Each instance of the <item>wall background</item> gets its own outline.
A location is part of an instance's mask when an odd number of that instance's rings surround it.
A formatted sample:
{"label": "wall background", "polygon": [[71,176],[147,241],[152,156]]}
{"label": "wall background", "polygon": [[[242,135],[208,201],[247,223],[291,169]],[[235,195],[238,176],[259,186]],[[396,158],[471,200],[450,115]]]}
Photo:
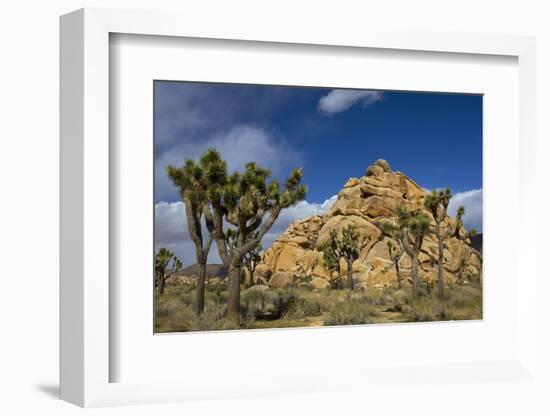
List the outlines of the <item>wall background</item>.
{"label": "wall background", "polygon": [[[2,200],[0,204],[0,275],[2,282],[0,293],[0,319],[2,334],[0,345],[0,413],[10,415],[41,413],[63,415],[81,413],[81,409],[57,400],[58,382],[58,88],[58,16],[81,7],[101,7],[175,10],[206,16],[214,13],[228,18],[243,13],[251,19],[274,19],[284,25],[300,25],[306,30],[309,25],[321,25],[331,32],[348,25],[360,27],[365,25],[415,27],[448,30],[537,35],[538,129],[538,185],[540,190],[538,211],[539,219],[546,215],[544,207],[548,199],[546,186],[550,128],[550,35],[547,2],[534,0],[463,0],[459,2],[444,0],[333,2],[326,1],[302,2],[281,0],[265,2],[240,0],[227,1],[115,0],[49,0],[22,0],[5,2],[0,7],[0,170]],[[404,413],[462,415],[466,413],[517,414],[547,414],[549,405],[542,405],[543,390],[534,390],[528,382],[523,386],[489,383],[482,386],[435,386],[429,391],[413,389],[397,393],[391,385],[384,396],[372,397],[366,392],[360,397],[342,393],[320,396],[267,398],[199,403],[92,410],[101,415],[146,414],[160,411],[166,414],[295,414],[354,414],[374,411],[385,414]],[[543,332],[541,325],[539,362],[547,381],[550,373],[546,354],[550,351],[548,331]],[[539,289],[540,320],[547,321],[549,308],[544,301],[545,293],[550,293],[550,284],[543,281]],[[550,227],[542,223],[538,235],[539,269],[548,244],[542,239]]]}

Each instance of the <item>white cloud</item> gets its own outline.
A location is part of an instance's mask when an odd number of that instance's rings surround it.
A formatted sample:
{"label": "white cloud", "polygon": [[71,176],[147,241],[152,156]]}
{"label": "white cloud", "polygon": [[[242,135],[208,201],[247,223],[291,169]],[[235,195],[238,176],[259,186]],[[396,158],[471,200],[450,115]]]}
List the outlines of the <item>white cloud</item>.
{"label": "white cloud", "polygon": [[375,91],[355,90],[334,89],[320,99],[318,105],[318,109],[322,112],[329,114],[335,114],[346,110],[358,102],[362,102],[365,107],[381,100],[383,96],[382,92]]}
{"label": "white cloud", "polygon": [[277,140],[266,130],[251,125],[238,125],[224,133],[214,135],[201,142],[182,140],[182,144],[175,146],[158,158],[155,165],[155,188],[156,200],[173,200],[178,198],[176,190],[166,174],[166,166],[171,165],[181,166],[187,158],[198,159],[205,150],[211,147],[216,148],[227,162],[230,173],[236,170],[242,170],[245,164],[251,161],[255,161],[261,166],[269,169],[275,174],[279,173],[285,168],[298,166],[300,161],[300,155],[290,147]]}
{"label": "white cloud", "polygon": [[474,228],[479,232],[482,232],[483,220],[483,211],[482,207],[483,201],[482,189],[477,189],[456,193],[452,198],[449,204],[449,215],[456,217],[456,212],[459,206],[464,206],[465,210],[465,214],[463,218],[464,225],[467,230]]}
{"label": "white cloud", "polygon": [[[190,239],[187,227],[184,204],[181,202],[167,203],[169,202],[160,202],[155,205],[155,249],[162,247],[167,247],[183,260],[184,266],[188,266],[196,262],[195,252],[195,248],[193,243]],[[263,248],[268,248],[292,222],[299,219],[303,219],[309,216],[322,214],[327,212],[335,201],[337,197],[336,195],[321,203],[310,203],[306,201],[302,201],[292,207],[283,210],[281,214],[271,229],[263,238],[262,242]],[[214,243],[209,255],[209,263],[221,263],[217,248]]]}

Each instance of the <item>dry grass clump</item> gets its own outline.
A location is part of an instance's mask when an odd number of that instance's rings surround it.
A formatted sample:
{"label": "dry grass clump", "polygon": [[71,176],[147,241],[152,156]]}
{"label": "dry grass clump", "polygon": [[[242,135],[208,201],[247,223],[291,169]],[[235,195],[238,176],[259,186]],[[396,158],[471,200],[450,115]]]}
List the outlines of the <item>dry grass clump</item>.
{"label": "dry grass clump", "polygon": [[260,287],[253,287],[244,291],[241,297],[241,315],[247,319],[257,319],[272,320],[281,318],[289,309],[294,300],[295,296],[294,291],[279,289],[271,289]]}
{"label": "dry grass clump", "polygon": [[408,321],[419,322],[457,320],[469,320],[482,318],[482,292],[480,287],[476,285],[453,285],[446,288],[445,293],[445,297],[442,299],[437,298],[436,294],[432,292],[418,298],[410,303],[410,307],[403,312]]}
{"label": "dry grass clump", "polygon": [[338,303],[332,307],[324,318],[323,325],[327,326],[344,325],[353,325],[373,323],[373,317],[380,315],[373,306],[368,304],[365,299],[351,299],[348,301]]}

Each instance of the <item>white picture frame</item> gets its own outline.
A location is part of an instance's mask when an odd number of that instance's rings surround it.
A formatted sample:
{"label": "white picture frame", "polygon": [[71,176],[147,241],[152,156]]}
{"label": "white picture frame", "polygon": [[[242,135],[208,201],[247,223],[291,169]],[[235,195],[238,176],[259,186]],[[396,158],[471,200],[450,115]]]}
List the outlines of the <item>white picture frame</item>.
{"label": "white picture frame", "polygon": [[[178,401],[224,397],[244,397],[254,395],[315,393],[388,383],[397,376],[405,383],[428,383],[450,379],[475,383],[484,380],[537,380],[536,350],[536,286],[537,272],[535,264],[536,219],[528,209],[534,197],[535,141],[535,43],[534,38],[502,35],[454,33],[406,32],[367,30],[332,33],[321,30],[281,30],[278,24],[257,26],[235,25],[220,20],[206,26],[202,20],[176,14],[98,9],[83,9],[61,17],[61,337],[60,341],[61,377],[61,398],[81,406],[100,406]],[[240,378],[228,387],[228,380],[221,375],[219,380],[207,380],[195,377],[180,381],[112,382],[111,365],[118,358],[110,346],[110,311],[114,308],[110,285],[109,230],[112,221],[110,209],[110,172],[113,168],[109,155],[110,113],[109,36],[114,33],[136,35],[213,39],[236,41],[280,43],[282,49],[287,44],[328,45],[332,48],[367,48],[432,52],[442,54],[499,55],[517,58],[519,70],[519,131],[518,226],[524,230],[517,245],[517,264],[522,264],[523,282],[517,293],[518,345],[507,359],[466,363],[445,362],[415,365],[406,369],[386,368],[353,369],[342,367],[316,373],[271,373],[267,382],[260,383]]]}

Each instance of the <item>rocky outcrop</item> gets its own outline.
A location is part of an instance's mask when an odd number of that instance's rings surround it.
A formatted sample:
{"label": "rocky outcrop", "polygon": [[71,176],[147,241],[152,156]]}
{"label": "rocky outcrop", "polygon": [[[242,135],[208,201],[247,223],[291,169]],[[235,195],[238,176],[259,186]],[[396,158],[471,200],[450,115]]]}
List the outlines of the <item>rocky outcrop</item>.
{"label": "rocky outcrop", "polygon": [[[392,171],[386,160],[377,160],[374,164],[368,167],[363,177],[349,179],[340,192],[336,201],[327,214],[313,216],[293,222],[264,254],[261,263],[257,266],[256,275],[265,278],[271,287],[282,287],[291,284],[293,276],[309,275],[315,282],[315,287],[324,288],[333,277],[324,265],[322,249],[328,241],[333,230],[339,235],[348,224],[353,224],[363,242],[359,257],[352,265],[354,278],[358,287],[383,287],[397,284],[396,272],[388,252],[387,241],[392,239],[383,235],[378,226],[381,220],[397,221],[396,207],[403,204],[413,210],[424,209],[423,202],[427,192],[402,173]],[[469,245],[465,229],[460,229],[460,238],[453,237],[446,240],[444,268],[446,281],[467,280],[476,280],[481,278],[481,254]],[[420,256],[420,278],[431,283],[437,279],[437,266],[434,262],[438,250],[435,236],[431,235],[425,238]],[[410,277],[411,262],[407,254],[403,254],[399,262],[402,275],[406,282]],[[448,216],[442,226],[447,229],[454,229],[456,221]],[[340,264],[342,276],[347,273],[347,266],[342,259]]]}

